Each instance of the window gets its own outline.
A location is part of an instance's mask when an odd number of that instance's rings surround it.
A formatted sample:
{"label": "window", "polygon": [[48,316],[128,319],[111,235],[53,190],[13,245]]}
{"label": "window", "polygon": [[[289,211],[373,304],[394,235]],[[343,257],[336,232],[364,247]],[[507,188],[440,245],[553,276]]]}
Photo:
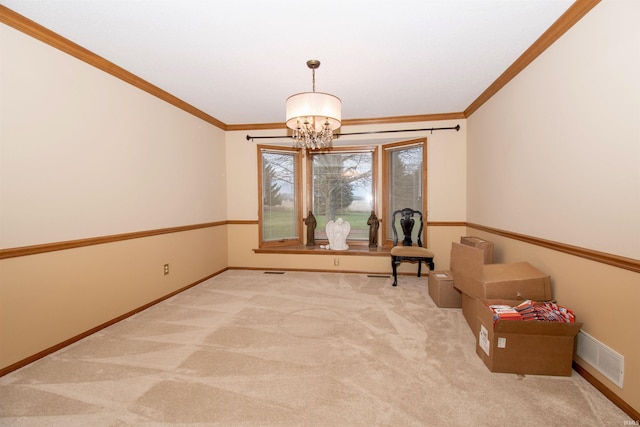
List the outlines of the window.
{"label": "window", "polygon": [[[350,244],[367,244],[369,235],[367,220],[373,210],[382,222],[380,241],[382,245],[391,245],[393,237],[390,221],[391,214],[396,210],[408,207],[422,211],[426,229],[427,213],[426,198],[427,168],[426,138],[413,140],[379,146],[383,152],[381,170],[378,161],[378,146],[335,147],[328,151],[310,151],[306,153],[305,171],[303,176],[302,153],[296,149],[273,146],[258,146],[259,190],[259,239],[261,247],[282,245],[293,246],[303,244],[304,219],[311,210],[316,218],[315,243],[326,241],[326,222],[340,218],[350,223],[351,231],[348,237]],[[376,199],[377,186],[382,183],[381,200]],[[421,239],[426,247],[426,231]],[[419,230],[415,226],[414,234]]]}
{"label": "window", "polygon": [[[383,192],[385,199],[384,219],[388,219],[384,228],[384,235],[385,244],[392,244],[393,236],[390,219],[394,211],[408,207],[422,212],[426,230],[427,213],[426,196],[427,180],[426,166],[427,162],[426,149],[426,139],[419,139],[384,146],[383,168],[385,172],[383,183]],[[418,227],[414,227],[413,242],[417,240]],[[424,229],[422,238],[423,246],[427,246]],[[396,229],[400,231],[400,227],[396,223]]]}
{"label": "window", "polygon": [[371,211],[375,209],[375,184],[376,147],[361,147],[343,148],[335,147],[329,152],[308,152],[307,157],[307,203],[316,218],[317,226],[315,233],[316,240],[326,240],[327,236],[325,231],[327,222],[341,218],[350,223],[351,231],[348,238],[350,242],[359,241],[368,242],[369,227],[367,223]]}
{"label": "window", "polygon": [[301,244],[302,219],[300,202],[301,187],[300,183],[301,169],[301,161],[299,151],[277,147],[258,146],[259,194],[260,201],[259,222],[261,245]]}

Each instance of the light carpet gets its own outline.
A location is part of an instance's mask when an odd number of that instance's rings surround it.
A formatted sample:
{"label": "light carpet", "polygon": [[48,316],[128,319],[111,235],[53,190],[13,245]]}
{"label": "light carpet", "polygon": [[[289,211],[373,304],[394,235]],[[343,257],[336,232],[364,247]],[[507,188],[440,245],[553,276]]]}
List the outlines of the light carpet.
{"label": "light carpet", "polygon": [[398,288],[391,287],[392,279],[356,274],[289,272],[282,274],[234,270],[225,272],[167,300],[23,368],[0,378],[0,425],[23,426],[117,426],[203,425],[238,426],[541,426],[621,426],[630,418],[575,372],[570,378],[490,373],[475,353],[475,340],[459,309],[439,309],[427,294],[427,278],[400,276]]}

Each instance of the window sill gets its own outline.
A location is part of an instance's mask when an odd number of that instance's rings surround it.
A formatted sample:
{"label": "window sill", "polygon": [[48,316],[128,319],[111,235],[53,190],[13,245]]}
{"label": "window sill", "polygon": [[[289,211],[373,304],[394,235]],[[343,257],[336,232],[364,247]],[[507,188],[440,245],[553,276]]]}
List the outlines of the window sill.
{"label": "window sill", "polygon": [[254,253],[288,254],[321,255],[329,255],[364,256],[379,256],[390,257],[390,247],[384,247],[370,248],[366,245],[349,245],[349,249],[345,250],[339,250],[323,249],[318,245],[314,246],[296,245],[294,246],[280,246],[259,248],[253,249]]}

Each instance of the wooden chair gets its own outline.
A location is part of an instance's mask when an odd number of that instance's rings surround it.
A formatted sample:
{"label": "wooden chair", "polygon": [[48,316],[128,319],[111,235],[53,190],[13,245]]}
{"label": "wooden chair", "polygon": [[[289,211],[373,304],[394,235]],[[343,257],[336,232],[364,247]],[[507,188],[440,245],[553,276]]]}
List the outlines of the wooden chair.
{"label": "wooden chair", "polygon": [[[422,212],[409,208],[394,211],[391,220],[393,235],[393,242],[394,246],[391,250],[391,258],[394,281],[392,286],[397,286],[397,266],[401,263],[407,261],[407,262],[418,263],[418,272],[417,276],[421,277],[421,266],[423,261],[428,266],[430,270],[434,270],[434,254],[427,249],[422,247],[422,242],[421,237],[424,226],[423,221],[423,217]],[[399,214],[401,216],[399,221],[404,235],[401,246],[398,246],[398,233],[396,229],[396,218]],[[419,222],[419,230],[417,236],[417,246],[413,246],[412,233],[416,220]]]}

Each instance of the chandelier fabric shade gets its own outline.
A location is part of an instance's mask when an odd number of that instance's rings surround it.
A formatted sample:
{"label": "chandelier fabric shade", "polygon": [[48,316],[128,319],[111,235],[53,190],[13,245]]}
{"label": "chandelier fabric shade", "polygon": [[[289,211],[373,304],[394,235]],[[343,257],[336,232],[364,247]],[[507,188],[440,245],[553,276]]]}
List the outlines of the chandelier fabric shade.
{"label": "chandelier fabric shade", "polygon": [[325,121],[329,121],[329,126],[333,131],[341,126],[341,100],[337,97],[330,94],[318,92],[306,92],[290,96],[286,101],[286,126],[292,129],[296,129],[300,124],[305,122],[314,123],[317,131],[324,127]]}
{"label": "chandelier fabric shade", "polygon": [[286,99],[286,126],[293,130],[293,137],[297,147],[304,149],[321,149],[330,147],[334,136],[333,131],[341,127],[341,100],[334,95],[315,91],[315,71],[321,63],[316,60],[309,60],[306,65],[312,70],[313,80],[313,92],[298,93]]}

